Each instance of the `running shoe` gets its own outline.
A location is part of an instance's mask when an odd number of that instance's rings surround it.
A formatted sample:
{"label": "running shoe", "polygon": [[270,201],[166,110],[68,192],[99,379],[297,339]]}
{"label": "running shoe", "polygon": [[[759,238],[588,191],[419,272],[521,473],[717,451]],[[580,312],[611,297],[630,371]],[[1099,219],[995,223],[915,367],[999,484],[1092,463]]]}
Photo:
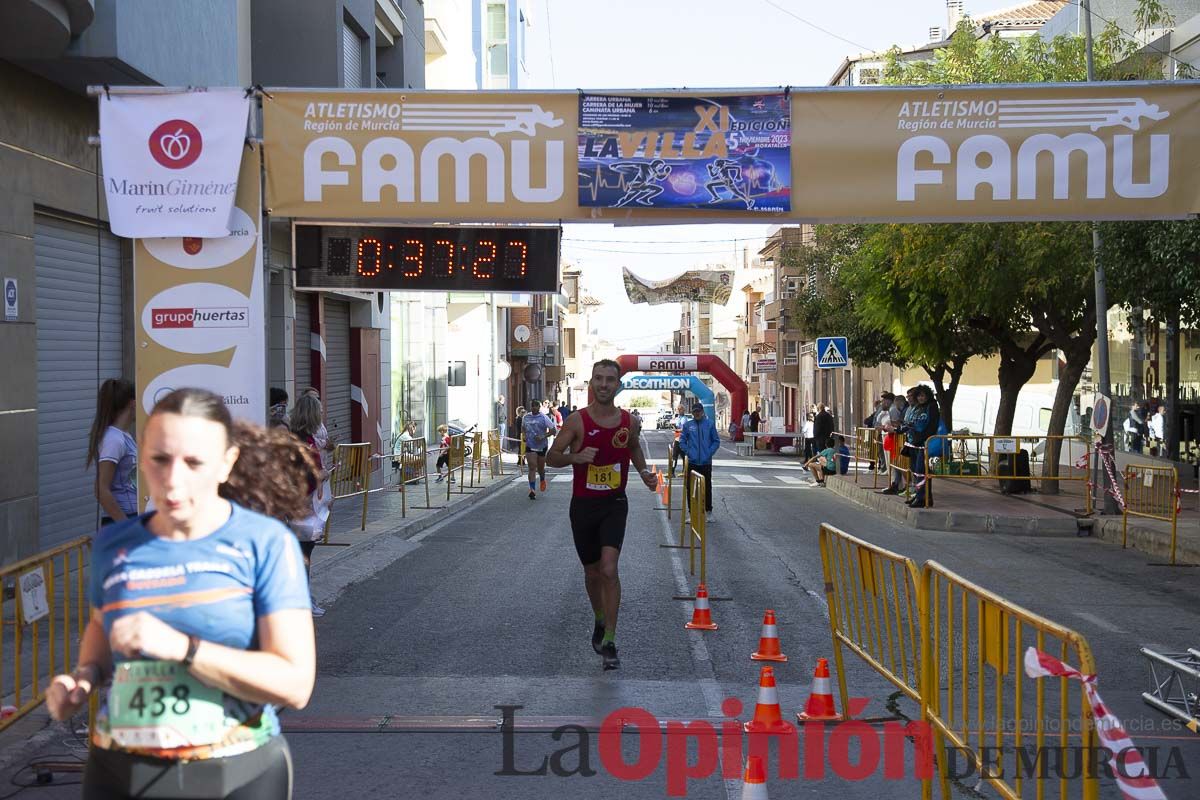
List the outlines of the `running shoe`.
{"label": "running shoe", "polygon": [[545,492],[547,489],[547,482],[544,477],[540,480],[540,484],[539,488],[541,492]]}
{"label": "running shoe", "polygon": [[536,499],[536,494],[532,489],[529,492],[528,497],[531,501]]}
{"label": "running shoe", "polygon": [[605,630],[603,622],[596,622],[594,628],[592,636],[592,644],[594,651],[598,654],[602,654],[601,646]]}
{"label": "running shoe", "polygon": [[620,665],[620,660],[614,643],[610,641],[601,645],[600,651],[603,661],[603,668],[605,671],[618,669]]}
{"label": "running shoe", "polygon": [[435,483],[439,483],[444,481],[445,477],[444,475],[440,474],[438,474],[435,480]]}

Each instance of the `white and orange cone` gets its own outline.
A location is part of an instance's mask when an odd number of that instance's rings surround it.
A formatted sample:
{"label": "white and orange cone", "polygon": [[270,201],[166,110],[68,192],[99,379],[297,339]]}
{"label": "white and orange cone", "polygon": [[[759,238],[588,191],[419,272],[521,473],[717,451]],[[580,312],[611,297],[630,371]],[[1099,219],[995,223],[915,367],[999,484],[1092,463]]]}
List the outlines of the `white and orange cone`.
{"label": "white and orange cone", "polygon": [[759,647],[757,652],[751,654],[751,659],[757,661],[787,662],[787,656],[782,653],[777,631],[775,612],[769,609],[765,611]]}
{"label": "white and orange cone", "polygon": [[792,726],[782,720],[781,711],[774,675],[773,667],[763,666],[760,673],[759,688],[758,696],[753,719],[742,726],[747,733],[784,733],[795,730]]}
{"label": "white and orange cone", "polygon": [[692,620],[684,626],[688,629],[711,630],[717,630],[718,626],[713,622],[710,609],[707,590],[705,584],[701,583],[697,587]]}
{"label": "white and orange cone", "polygon": [[748,757],[743,779],[741,800],[769,800],[767,791],[765,771],[761,756],[752,755]]}
{"label": "white and orange cone", "polygon": [[836,711],[829,673],[827,659],[819,658],[815,669],[811,692],[804,711],[797,714],[797,718],[800,722],[811,721],[840,721],[843,717]]}

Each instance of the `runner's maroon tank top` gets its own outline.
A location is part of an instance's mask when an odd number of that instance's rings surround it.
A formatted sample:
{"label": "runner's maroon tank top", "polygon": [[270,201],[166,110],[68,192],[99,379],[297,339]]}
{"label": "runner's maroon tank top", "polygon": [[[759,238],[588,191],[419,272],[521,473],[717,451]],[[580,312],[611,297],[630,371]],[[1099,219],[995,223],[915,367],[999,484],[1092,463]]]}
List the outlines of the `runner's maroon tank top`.
{"label": "runner's maroon tank top", "polygon": [[616,497],[625,495],[630,459],[630,447],[639,445],[632,441],[631,417],[628,411],[622,409],[619,425],[615,428],[603,428],[596,424],[584,408],[579,412],[583,426],[583,440],[576,452],[588,447],[595,447],[598,451],[591,465],[574,464],[573,497]]}

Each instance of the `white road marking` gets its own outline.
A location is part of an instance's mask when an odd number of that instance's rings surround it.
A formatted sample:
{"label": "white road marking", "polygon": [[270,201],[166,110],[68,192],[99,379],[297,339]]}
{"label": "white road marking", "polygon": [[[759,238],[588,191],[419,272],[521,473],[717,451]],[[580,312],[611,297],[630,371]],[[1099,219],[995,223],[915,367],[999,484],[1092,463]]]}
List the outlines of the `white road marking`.
{"label": "white road marking", "polygon": [[568,474],[564,475],[555,475],[551,480],[552,483],[558,483],[571,482],[573,479],[573,475]]}
{"label": "white road marking", "polygon": [[807,482],[802,479],[794,476],[786,475],[776,475],[775,478],[784,483],[791,485],[802,485]]}
{"label": "white road marking", "polygon": [[1117,633],[1128,633],[1125,630],[1111,623],[1099,616],[1088,612],[1076,611],[1075,615],[1107,631]]}
{"label": "white road marking", "polygon": [[755,477],[750,475],[731,473],[729,476],[743,484],[759,484],[763,482]]}

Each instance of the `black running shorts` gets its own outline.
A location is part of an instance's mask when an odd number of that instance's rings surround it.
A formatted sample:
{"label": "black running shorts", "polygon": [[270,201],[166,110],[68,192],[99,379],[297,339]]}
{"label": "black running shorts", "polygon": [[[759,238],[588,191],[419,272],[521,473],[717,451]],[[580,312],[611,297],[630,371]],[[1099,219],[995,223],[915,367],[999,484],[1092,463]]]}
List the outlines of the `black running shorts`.
{"label": "black running shorts", "polygon": [[527,449],[526,452],[527,455],[537,455],[543,457],[547,455],[548,448],[544,448],[540,449]]}
{"label": "black running shorts", "polygon": [[607,546],[621,550],[625,533],[628,510],[628,499],[623,495],[615,497],[572,497],[569,514],[575,547],[581,563],[586,566],[598,562],[601,557],[601,548]]}

